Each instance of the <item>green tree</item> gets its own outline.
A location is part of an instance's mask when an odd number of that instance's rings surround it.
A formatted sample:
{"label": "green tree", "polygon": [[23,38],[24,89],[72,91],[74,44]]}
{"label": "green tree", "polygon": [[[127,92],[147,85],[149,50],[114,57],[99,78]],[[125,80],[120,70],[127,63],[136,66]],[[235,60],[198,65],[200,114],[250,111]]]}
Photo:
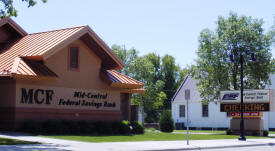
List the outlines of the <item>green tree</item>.
{"label": "green tree", "polygon": [[131,68],[130,68],[134,63],[135,60],[138,56],[138,51],[137,51],[133,48],[128,50],[123,46],[116,45],[112,45],[112,48],[111,48],[114,53],[122,60],[125,65],[125,66],[122,70],[118,71],[126,75],[130,76],[134,76],[130,74],[132,74]]}
{"label": "green tree", "polygon": [[274,49],[275,47],[275,16],[274,18],[274,23],[269,32],[268,31],[269,36],[271,36]]}
{"label": "green tree", "polygon": [[144,107],[144,111],[146,114],[145,122],[154,122],[158,121],[159,115],[159,110],[163,107],[163,102],[166,98],[166,94],[162,90],[164,86],[164,82],[159,78],[160,62],[159,63],[160,57],[155,54],[149,54],[144,56],[138,57],[137,52],[132,49],[128,50],[115,44],[112,48],[114,53],[126,64],[124,68],[121,72],[135,79],[144,83],[144,87],[146,90],[146,94],[137,94],[132,96],[131,102],[136,105]]}
{"label": "green tree", "polygon": [[[219,17],[217,24],[217,28],[214,32],[208,29],[203,30],[200,34],[199,41],[198,58],[196,62],[197,64],[196,70],[192,70],[195,77],[199,80],[198,87],[203,101],[212,101],[218,99],[221,90],[236,90],[240,89],[240,73],[239,54],[244,53],[244,89],[260,89],[265,88],[265,85],[270,83],[269,76],[273,69],[274,61],[272,60],[271,47],[271,36],[268,34],[264,34],[264,31],[262,27],[263,21],[244,16],[239,16],[231,12],[228,18]],[[249,61],[250,55],[251,53],[255,53],[256,61]],[[235,54],[234,63],[230,62],[229,57],[230,54]]]}
{"label": "green tree", "polygon": [[164,110],[161,115],[160,119],[159,124],[160,131],[165,132],[173,132],[174,128],[174,122],[171,115],[172,115],[170,110]]}
{"label": "green tree", "polygon": [[164,102],[164,109],[170,109],[171,107],[171,100],[173,96],[177,89],[178,83],[180,83],[180,76],[179,67],[175,64],[175,60],[174,57],[171,56],[166,54],[166,55],[162,57],[161,71],[162,73],[162,80],[163,80],[165,84],[164,85],[164,90],[163,90],[166,94],[167,95],[167,99]]}
{"label": "green tree", "polygon": [[146,89],[146,93],[144,94],[134,95],[132,99],[132,103],[144,107],[144,111],[146,114],[145,122],[154,122],[158,121],[159,115],[159,110],[162,108],[164,100],[166,99],[166,95],[162,90],[164,86],[164,82],[163,81],[159,79],[155,79],[156,75],[156,71],[155,67],[152,62],[148,59],[148,56],[143,56],[135,59],[133,63],[130,68],[133,74],[133,78],[137,79],[145,84],[144,88]]}
{"label": "green tree", "polygon": [[[13,0],[0,0],[0,18],[3,18],[7,16],[17,16],[17,11],[14,7],[13,2]],[[28,7],[32,7],[32,6],[36,5],[37,1],[35,0],[22,0],[22,2],[26,2],[28,5]],[[40,0],[45,3],[48,0]]]}
{"label": "green tree", "polygon": [[164,109],[170,108],[170,102],[173,96],[181,82],[190,70],[188,69],[181,69],[175,64],[175,60],[172,56],[166,55],[162,57],[154,53],[150,53],[146,55],[142,56],[138,56],[138,52],[134,49],[130,49],[128,50],[121,46],[113,45],[112,48],[113,52],[125,63],[125,67],[120,72],[129,76],[144,83],[144,87],[146,90],[146,94],[133,95],[131,102],[136,105],[143,106],[146,114],[145,122],[158,122],[159,118],[159,113]]}

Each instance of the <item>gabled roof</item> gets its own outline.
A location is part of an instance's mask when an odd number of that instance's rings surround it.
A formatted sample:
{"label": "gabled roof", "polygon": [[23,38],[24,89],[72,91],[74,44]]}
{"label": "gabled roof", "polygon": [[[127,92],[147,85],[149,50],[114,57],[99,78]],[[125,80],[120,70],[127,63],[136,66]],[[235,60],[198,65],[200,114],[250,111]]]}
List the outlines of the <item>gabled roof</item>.
{"label": "gabled roof", "polygon": [[179,92],[179,90],[180,92],[182,88],[189,77],[189,76],[188,74],[182,82],[180,86],[172,98],[171,102],[172,101],[174,101],[174,100],[178,94]]}
{"label": "gabled roof", "polygon": [[72,28],[63,30],[59,30],[47,32],[43,32],[34,34],[30,34],[25,36],[18,41],[16,42],[10,47],[6,50],[3,50],[0,54],[0,72],[4,70],[9,71],[11,70],[15,60],[18,57],[41,58],[37,60],[43,60],[43,55],[55,46],[57,45],[66,39],[70,37],[82,29],[84,28],[82,27],[78,27],[76,28]]}
{"label": "gabled roof", "polygon": [[58,77],[57,75],[46,66],[44,64],[42,61],[32,60],[27,59],[25,58],[19,57],[17,58],[16,58],[12,67],[11,72],[11,73],[13,77],[17,75],[31,76],[40,77],[50,77],[53,79]]}
{"label": "gabled roof", "polygon": [[23,29],[16,23],[11,19],[8,17],[4,17],[6,18],[0,19],[0,27],[7,24],[9,25],[14,29],[21,35],[23,36],[27,35],[27,32]]}
{"label": "gabled roof", "polygon": [[[44,64],[44,60],[55,54],[74,41],[78,39],[82,40],[102,61],[102,66],[101,77],[112,87],[122,88],[122,91],[126,93],[144,93],[145,89],[142,88],[144,84],[114,70],[115,69],[122,69],[125,65],[96,34],[89,26],[83,26],[36,33],[28,34],[10,18],[5,18],[0,20],[0,33],[6,34],[2,40],[6,44],[0,47],[0,78],[9,78],[33,80],[55,80],[59,77]],[[8,43],[4,40],[8,38]],[[1,36],[0,38],[0,44],[1,42]]]}
{"label": "gabled roof", "polygon": [[[12,44],[7,48],[5,50],[1,50],[0,55],[0,73],[4,71],[10,71],[14,62],[15,58],[19,57],[23,57],[36,60],[44,60],[51,56],[62,49],[75,40],[80,39],[93,51],[102,59],[102,64],[103,68],[108,69],[122,69],[124,66],[123,62],[119,59],[101,39],[87,26],[81,26],[77,27],[63,29],[37,33],[25,35],[26,33],[22,32],[25,36],[21,38]],[[4,21],[2,20],[0,27],[5,23],[14,22],[10,19],[4,19]]]}

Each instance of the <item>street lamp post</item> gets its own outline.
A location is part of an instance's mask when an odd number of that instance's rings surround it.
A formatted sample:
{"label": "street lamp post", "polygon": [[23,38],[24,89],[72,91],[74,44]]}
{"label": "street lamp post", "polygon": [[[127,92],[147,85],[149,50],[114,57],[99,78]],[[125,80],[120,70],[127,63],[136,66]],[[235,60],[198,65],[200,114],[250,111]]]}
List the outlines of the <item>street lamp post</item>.
{"label": "street lamp post", "polygon": [[244,124],[243,111],[244,113],[243,104],[243,55],[241,52],[240,57],[240,64],[241,68],[240,66],[241,74],[240,72],[241,86],[241,112],[240,127],[240,135],[238,139],[238,140],[245,141],[246,139],[244,133]]}
{"label": "street lamp post", "polygon": [[[240,108],[241,112],[240,127],[240,135],[238,139],[239,140],[244,141],[246,140],[245,135],[244,124],[243,111],[244,113],[243,96],[243,61],[244,63],[243,53],[240,53],[240,71],[241,69],[240,74],[241,85],[240,87],[241,91],[240,89],[241,93],[241,104]],[[251,53],[251,61],[255,61],[255,58],[254,53]],[[234,59],[234,57],[232,53],[230,56],[230,60],[233,62],[235,62]]]}

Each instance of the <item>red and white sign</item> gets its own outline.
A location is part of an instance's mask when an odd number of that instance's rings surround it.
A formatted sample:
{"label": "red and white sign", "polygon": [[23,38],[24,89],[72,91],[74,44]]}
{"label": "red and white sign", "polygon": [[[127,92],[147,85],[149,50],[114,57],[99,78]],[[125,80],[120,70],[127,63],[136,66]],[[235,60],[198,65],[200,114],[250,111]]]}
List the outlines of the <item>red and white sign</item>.
{"label": "red and white sign", "polygon": [[[260,112],[244,112],[243,116],[244,114],[244,117],[260,117],[261,116]],[[230,112],[231,117],[240,117],[241,115],[241,113],[239,112]]]}

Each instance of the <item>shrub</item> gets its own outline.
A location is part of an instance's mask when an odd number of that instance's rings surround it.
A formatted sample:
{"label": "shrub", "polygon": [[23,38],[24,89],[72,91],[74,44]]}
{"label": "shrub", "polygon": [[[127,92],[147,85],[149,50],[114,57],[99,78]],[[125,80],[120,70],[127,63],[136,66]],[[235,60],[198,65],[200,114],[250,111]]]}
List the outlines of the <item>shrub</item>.
{"label": "shrub", "polygon": [[60,127],[58,126],[57,125],[57,122],[52,120],[48,120],[46,121],[41,123],[42,131],[40,131],[44,134],[58,134],[57,130],[57,127]]}
{"label": "shrub", "polygon": [[232,130],[231,129],[227,129],[226,131],[226,135],[232,135]]}
{"label": "shrub", "polygon": [[18,131],[26,132],[34,134],[38,134],[41,133],[41,123],[33,120],[30,120],[23,122],[18,129]]}
{"label": "shrub", "polygon": [[115,134],[129,134],[130,132],[130,127],[129,122],[127,122],[121,121],[123,122],[113,122],[112,125],[112,133]]}
{"label": "shrub", "polygon": [[102,134],[106,134],[104,135],[108,134],[112,134],[112,129],[111,124],[106,122],[100,121],[96,122],[93,123],[95,130],[95,132],[100,135]]}
{"label": "shrub", "polygon": [[266,136],[267,137],[269,133],[267,130],[264,130],[263,132],[263,136]]}
{"label": "shrub", "polygon": [[126,135],[124,134],[129,134],[131,133],[130,124],[131,126],[131,123],[133,128],[132,133],[136,134],[139,134],[144,132],[144,128],[138,122],[134,122],[130,123],[129,121],[115,122],[110,123],[101,121],[93,122],[94,123],[87,121],[82,121],[60,120],[49,120],[42,122],[33,121],[31,120],[23,122],[17,130],[19,131],[31,133],[36,134],[43,134],[50,135],[59,134],[90,135],[103,135],[114,134],[118,135],[121,134]]}
{"label": "shrub", "polygon": [[73,121],[67,120],[61,120],[60,122],[56,121],[57,123],[56,129],[57,128],[56,132],[60,134],[79,134],[78,129],[77,123]]}
{"label": "shrub", "polygon": [[95,129],[93,124],[91,122],[85,121],[80,121],[76,123],[78,124],[77,125],[79,134],[83,134],[87,135],[89,134],[93,134],[95,133]]}
{"label": "shrub", "polygon": [[252,132],[252,136],[259,136],[258,132],[254,131]]}
{"label": "shrub", "polygon": [[174,129],[174,123],[171,115],[171,111],[167,110],[164,110],[162,114],[161,115],[159,123],[159,127],[162,132],[172,132]]}
{"label": "shrub", "polygon": [[132,134],[144,134],[144,128],[141,123],[140,123],[137,121],[133,121],[130,123],[132,128],[131,131]]}

